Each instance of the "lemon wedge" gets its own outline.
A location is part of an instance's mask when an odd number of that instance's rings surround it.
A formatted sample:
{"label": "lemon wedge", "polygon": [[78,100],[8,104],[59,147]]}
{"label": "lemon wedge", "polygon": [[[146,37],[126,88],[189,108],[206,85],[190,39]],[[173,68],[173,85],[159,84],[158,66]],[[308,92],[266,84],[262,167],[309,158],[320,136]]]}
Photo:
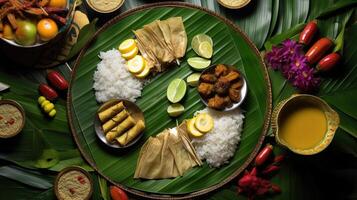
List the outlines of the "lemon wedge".
{"label": "lemon wedge", "polygon": [[145,67],[142,72],[138,73],[140,74],[135,74],[135,77],[140,78],[144,78],[149,75],[150,71],[150,68],[147,64],[145,60]]}
{"label": "lemon wedge", "polygon": [[126,40],[125,40],[120,44],[118,48],[120,52],[120,53],[125,54],[132,51],[136,46],[137,48],[136,43],[134,39],[128,39]]}
{"label": "lemon wedge", "polygon": [[201,113],[196,116],[196,119],[194,124],[198,131],[203,132],[201,133],[206,133],[212,130],[214,126],[214,121],[212,117],[209,114],[205,113]]}
{"label": "lemon wedge", "polygon": [[195,125],[196,117],[193,118],[188,120],[187,123],[187,129],[191,136],[194,137],[201,137],[205,134],[196,129]]}
{"label": "lemon wedge", "polygon": [[124,59],[129,60],[133,58],[137,55],[139,51],[138,47],[134,47],[132,50],[127,53],[121,55]]}
{"label": "lemon wedge", "polygon": [[184,111],[184,106],[178,103],[174,103],[176,104],[170,104],[172,105],[168,106],[167,111],[169,115],[169,116],[173,117],[177,117],[183,113]]}
{"label": "lemon wedge", "polygon": [[130,72],[134,74],[138,74],[142,72],[145,68],[146,65],[145,60],[141,55],[136,55],[134,58],[130,59],[127,63],[127,67],[129,71]]}

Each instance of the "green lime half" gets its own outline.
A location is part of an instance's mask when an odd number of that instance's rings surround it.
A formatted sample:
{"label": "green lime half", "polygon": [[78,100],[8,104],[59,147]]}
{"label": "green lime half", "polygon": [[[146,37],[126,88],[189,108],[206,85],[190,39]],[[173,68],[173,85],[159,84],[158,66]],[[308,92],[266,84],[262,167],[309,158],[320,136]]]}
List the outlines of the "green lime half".
{"label": "green lime half", "polygon": [[182,100],[185,95],[187,86],[186,87],[186,83],[184,80],[180,79],[177,78],[170,82],[170,83],[167,89],[167,97],[170,102],[175,103],[180,102],[178,101]]}
{"label": "green lime half", "polygon": [[184,106],[178,103],[174,103],[176,104],[170,104],[172,105],[168,106],[167,111],[169,115],[169,116],[173,117],[177,117],[183,113],[184,111]]}
{"label": "green lime half", "polygon": [[200,71],[201,71],[207,68],[211,63],[211,61],[200,57],[192,57],[187,60],[188,64],[194,69]]}
{"label": "green lime half", "polygon": [[199,48],[201,44],[201,43],[206,42],[210,44],[211,48],[213,48],[213,41],[211,37],[205,34],[199,34],[194,36],[191,42],[191,46],[194,51],[199,55],[202,56],[200,50],[199,52]]}
{"label": "green lime half", "polygon": [[191,87],[196,87],[198,85],[199,79],[201,74],[199,73],[195,73],[191,74],[191,75],[187,77],[187,81],[188,85],[193,86]]}

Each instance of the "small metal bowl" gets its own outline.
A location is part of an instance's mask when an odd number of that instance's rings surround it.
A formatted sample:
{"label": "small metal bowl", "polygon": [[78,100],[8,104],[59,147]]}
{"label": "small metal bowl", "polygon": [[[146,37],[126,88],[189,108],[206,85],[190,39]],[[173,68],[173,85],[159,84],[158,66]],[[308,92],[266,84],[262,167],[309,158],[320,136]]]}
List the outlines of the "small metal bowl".
{"label": "small metal bowl", "polygon": [[13,137],[17,135],[21,132],[25,125],[26,115],[25,117],[25,112],[23,108],[20,104],[15,101],[11,100],[0,100],[0,105],[7,104],[11,105],[17,108],[21,114],[22,116],[22,121],[20,126],[18,130],[17,130],[11,134],[5,135],[1,135],[0,133],[0,138],[9,138]]}
{"label": "small metal bowl", "polygon": [[[220,111],[230,111],[235,109],[241,105],[245,99],[247,94],[247,83],[245,78],[243,74],[235,67],[230,65],[224,64],[222,64],[229,68],[238,72],[239,72],[241,78],[243,82],[243,85],[240,91],[241,92],[240,97],[241,95],[240,101],[232,104],[232,106],[219,110]],[[201,76],[204,74],[209,73],[213,71],[217,65],[217,64],[210,66],[203,71],[202,72],[199,81],[199,85],[201,82]],[[208,102],[206,98],[204,97],[199,93],[201,101],[208,107]],[[214,109],[213,107],[212,109]],[[198,87],[197,88],[198,90]]]}
{"label": "small metal bowl", "polygon": [[252,0],[245,0],[236,4],[237,5],[230,5],[226,3],[222,0],[217,0],[218,3],[223,6],[230,9],[239,9],[244,7]]}
{"label": "small metal bowl", "polygon": [[127,145],[123,146],[116,142],[112,143],[108,142],[105,136],[105,134],[103,130],[101,121],[99,120],[98,113],[120,102],[123,102],[125,108],[131,117],[132,117],[137,121],[141,120],[145,123],[144,115],[140,108],[133,102],[130,101],[125,99],[113,99],[106,102],[102,105],[99,108],[95,117],[94,123],[95,131],[98,137],[101,141],[102,142],[109,147],[117,149],[123,149],[128,148],[132,146],[140,140],[144,134],[144,132],[142,132],[138,135],[130,142]]}

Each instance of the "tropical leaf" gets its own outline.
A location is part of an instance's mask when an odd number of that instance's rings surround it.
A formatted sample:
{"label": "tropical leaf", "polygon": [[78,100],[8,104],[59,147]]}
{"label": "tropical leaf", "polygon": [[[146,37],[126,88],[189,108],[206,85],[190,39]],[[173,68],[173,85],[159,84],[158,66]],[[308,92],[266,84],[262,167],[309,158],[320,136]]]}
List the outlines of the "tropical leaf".
{"label": "tropical leaf", "polygon": [[279,12],[277,22],[274,33],[277,34],[281,33],[300,23],[306,22],[305,21],[309,12],[309,7],[310,1],[308,0],[295,0],[293,1],[280,1],[279,4]]}
{"label": "tropical leaf", "polygon": [[4,166],[0,167],[0,176],[2,176],[22,183],[35,188],[40,189],[48,189],[52,187],[52,182],[47,179],[49,178],[42,178],[40,174],[37,172],[30,172],[29,170],[21,169],[17,167],[11,166]]}
{"label": "tropical leaf", "polygon": [[357,1],[353,0],[342,0],[335,3],[331,6],[324,10],[319,14],[317,18],[329,17],[330,16],[335,13],[347,8],[348,9],[357,5]]}
{"label": "tropical leaf", "polygon": [[[127,187],[149,192],[164,194],[183,194],[200,190],[222,182],[236,171],[243,164],[259,141],[264,121],[264,116],[267,112],[268,94],[266,82],[260,61],[260,56],[254,53],[254,49],[245,41],[244,37],[215,17],[197,9],[180,7],[176,8],[168,7],[149,9],[129,15],[100,33],[87,51],[81,53],[85,54],[80,60],[72,80],[72,86],[70,92],[71,97],[70,102],[71,107],[70,116],[75,122],[72,126],[75,130],[75,136],[85,154],[94,164],[99,171],[110,179]],[[139,28],[155,19],[164,19],[172,16],[182,16],[185,26],[189,41],[198,33],[206,33],[214,39],[214,50],[213,63],[229,63],[238,67],[246,77],[250,89],[243,109],[247,111],[246,116],[246,122],[241,143],[234,157],[229,164],[217,170],[210,168],[206,165],[200,168],[195,168],[187,172],[184,176],[169,180],[135,180],[133,176],[140,147],[149,136],[157,134],[165,128],[175,126],[176,122],[167,115],[166,109],[169,104],[166,98],[166,86],[173,78],[180,78],[184,79],[193,72],[188,66],[184,58],[179,68],[175,67],[155,77],[143,90],[142,96],[137,102],[144,112],[147,127],[144,138],[138,146],[125,154],[119,156],[108,151],[98,142],[93,127],[93,119],[99,106],[95,99],[94,92],[92,88],[92,77],[97,65],[100,60],[97,55],[101,51],[106,51],[115,47],[122,41],[133,36],[131,30]],[[195,88],[190,88],[183,103],[186,109],[185,113],[178,118],[179,121],[191,117],[193,113],[203,107]],[[186,54],[186,59],[195,55],[190,46]],[[210,179],[206,179],[206,174],[210,174]],[[205,26],[198,26],[197,24],[205,24]]]}

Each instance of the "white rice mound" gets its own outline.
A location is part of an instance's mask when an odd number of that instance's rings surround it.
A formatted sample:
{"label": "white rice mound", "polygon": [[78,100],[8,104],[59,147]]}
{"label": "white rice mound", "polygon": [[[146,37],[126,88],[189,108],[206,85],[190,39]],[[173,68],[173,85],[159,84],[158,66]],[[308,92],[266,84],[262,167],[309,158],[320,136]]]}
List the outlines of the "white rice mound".
{"label": "white rice mound", "polygon": [[95,95],[98,102],[104,102],[114,98],[119,99],[127,99],[134,102],[137,98],[141,96],[141,91],[143,87],[143,82],[139,80],[129,73],[126,67],[126,61],[121,56],[120,51],[113,49],[106,52],[100,52],[99,57],[103,60],[97,65],[97,69],[94,74],[94,83],[93,87],[95,91]]}
{"label": "white rice mound", "polygon": [[235,154],[236,148],[238,144],[241,139],[241,134],[243,127],[243,122],[244,116],[239,109],[226,112],[222,112],[213,110],[208,108],[206,108],[196,113],[208,113],[214,120],[214,128],[209,132],[200,138],[193,138],[192,143],[195,148],[198,155],[201,160],[205,160],[212,167],[219,167],[224,164],[229,162],[228,160]]}

